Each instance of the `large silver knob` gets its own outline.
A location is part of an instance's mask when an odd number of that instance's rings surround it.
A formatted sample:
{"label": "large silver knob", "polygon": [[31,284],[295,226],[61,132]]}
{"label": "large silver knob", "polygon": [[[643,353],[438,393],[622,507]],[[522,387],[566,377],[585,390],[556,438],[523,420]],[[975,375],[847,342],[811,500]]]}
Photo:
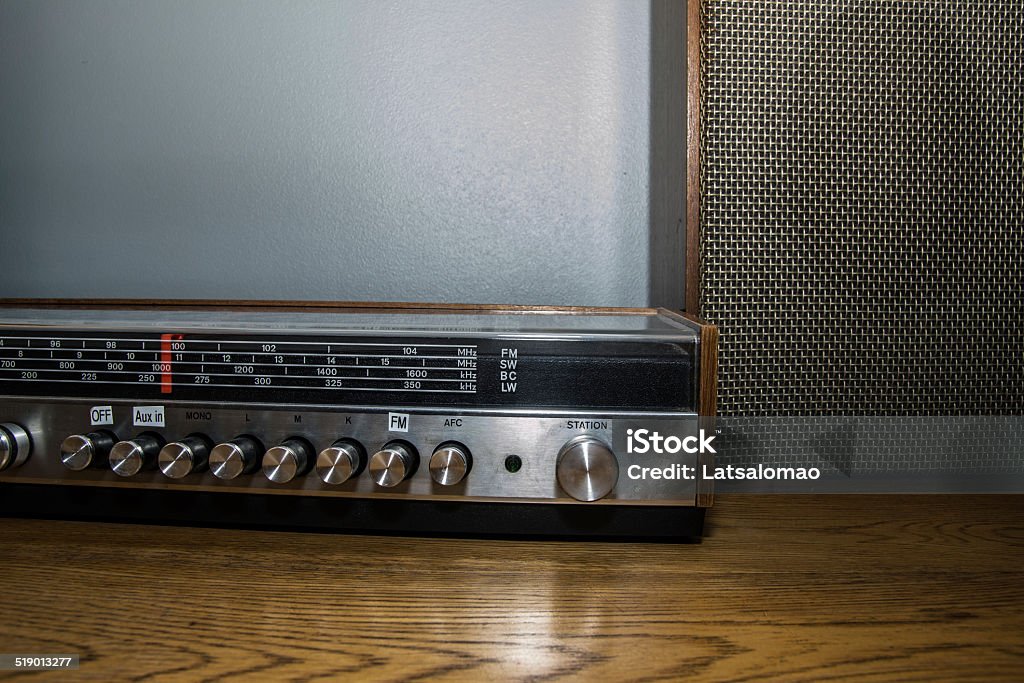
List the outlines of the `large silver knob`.
{"label": "large silver knob", "polygon": [[389,488],[396,486],[411,476],[415,471],[418,465],[418,455],[416,451],[411,445],[398,441],[393,441],[386,444],[370,458],[368,468],[374,482],[379,486]]}
{"label": "large silver knob", "polygon": [[101,467],[109,465],[108,456],[117,439],[114,434],[104,431],[99,431],[86,434],[77,434],[71,435],[64,439],[60,447],[60,457],[63,465],[73,471],[82,471],[89,467]]}
{"label": "large silver knob", "polygon": [[147,433],[139,435],[132,439],[118,442],[111,448],[108,459],[112,470],[120,476],[127,477],[134,476],[144,469],[149,469],[155,465],[158,454],[164,444],[158,435]]}
{"label": "large silver knob", "polygon": [[298,476],[307,473],[313,461],[313,447],[302,438],[290,438],[281,444],[271,448],[264,454],[262,461],[262,469],[264,474],[270,481],[280,484],[288,483]]}
{"label": "large silver knob", "polygon": [[243,474],[251,473],[259,467],[260,461],[259,455],[263,452],[263,446],[258,440],[251,436],[243,435],[223,443],[218,444],[211,450],[208,461],[211,472],[221,480],[231,480]]}
{"label": "large silver knob", "polygon": [[160,451],[158,457],[158,467],[165,476],[174,479],[180,479],[193,472],[200,471],[207,465],[211,442],[204,435],[192,434],[178,441],[167,444]]}
{"label": "large silver knob", "polygon": [[566,443],[559,452],[556,465],[556,473],[558,484],[569,495],[578,500],[588,502],[599,500],[609,494],[613,489],[617,481],[619,471],[617,458],[609,447],[594,437],[582,436],[573,439]]}
{"label": "large silver knob", "polygon": [[471,466],[471,456],[469,450],[460,443],[449,442],[441,445],[432,453],[429,463],[429,470],[433,481],[440,485],[449,486],[460,483],[466,476]]}
{"label": "large silver knob", "polygon": [[10,466],[23,464],[28,458],[31,452],[31,443],[27,431],[19,425],[12,423],[1,423],[0,428],[0,471]]}
{"label": "large silver knob", "polygon": [[361,471],[365,463],[365,451],[359,443],[350,439],[340,439],[327,448],[321,450],[317,456],[315,469],[317,474],[324,483],[331,485],[340,485]]}

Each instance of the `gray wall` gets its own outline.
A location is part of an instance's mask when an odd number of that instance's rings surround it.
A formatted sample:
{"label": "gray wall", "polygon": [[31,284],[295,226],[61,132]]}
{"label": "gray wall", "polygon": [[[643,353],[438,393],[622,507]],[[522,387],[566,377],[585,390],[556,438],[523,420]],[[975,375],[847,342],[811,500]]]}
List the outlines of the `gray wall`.
{"label": "gray wall", "polygon": [[643,305],[648,299],[650,32],[650,2],[443,0],[424,2],[345,1],[341,2],[115,0],[0,0],[0,222],[4,259],[0,272],[0,296],[198,297],[503,302],[546,304]]}

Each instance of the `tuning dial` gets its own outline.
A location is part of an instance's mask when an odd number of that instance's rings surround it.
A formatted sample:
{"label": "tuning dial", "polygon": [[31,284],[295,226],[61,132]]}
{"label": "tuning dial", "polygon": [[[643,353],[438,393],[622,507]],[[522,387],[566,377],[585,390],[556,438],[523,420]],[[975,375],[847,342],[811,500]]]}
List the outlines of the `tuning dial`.
{"label": "tuning dial", "polygon": [[264,454],[262,461],[263,474],[272,482],[280,484],[288,483],[298,476],[307,473],[313,461],[313,447],[302,438],[290,438],[281,444],[270,449]]}
{"label": "tuning dial", "polygon": [[244,473],[250,473],[256,470],[260,464],[259,454],[263,452],[263,446],[258,440],[250,436],[243,435],[229,441],[218,444],[211,450],[208,461],[212,473],[217,477],[223,480],[232,480]]}
{"label": "tuning dial", "polygon": [[60,458],[64,466],[73,471],[81,471],[89,467],[103,467],[109,465],[108,456],[113,446],[117,440],[114,434],[104,431],[99,431],[86,434],[76,434],[66,437],[60,447]]}
{"label": "tuning dial", "polygon": [[617,458],[608,446],[593,437],[583,436],[571,440],[565,444],[558,454],[556,469],[557,480],[562,490],[577,500],[589,502],[598,500],[609,494],[616,484],[619,472]]}
{"label": "tuning dial", "polygon": [[31,451],[31,443],[27,431],[19,425],[12,423],[1,423],[0,428],[0,471],[10,466],[23,464],[29,456]]}
{"label": "tuning dial", "polygon": [[429,470],[432,478],[437,484],[448,486],[457,484],[465,478],[471,466],[471,456],[468,449],[460,443],[445,443],[433,451],[429,463]]}
{"label": "tuning dial", "polygon": [[390,488],[396,486],[411,476],[416,470],[418,463],[418,454],[412,446],[403,442],[393,441],[386,444],[370,458],[368,469],[375,483],[379,486]]}
{"label": "tuning dial", "polygon": [[133,476],[144,469],[149,469],[155,465],[158,454],[164,444],[158,435],[147,433],[138,435],[133,439],[118,442],[111,448],[108,459],[112,470],[117,474],[124,477]]}
{"label": "tuning dial", "polygon": [[162,473],[171,479],[180,479],[191,473],[204,469],[207,464],[211,443],[204,435],[194,434],[178,441],[169,443],[160,450],[158,457],[158,466]]}
{"label": "tuning dial", "polygon": [[348,439],[340,439],[318,453],[315,467],[317,474],[324,483],[331,485],[341,484],[348,480],[361,471],[365,463],[365,452],[363,448],[358,442]]}

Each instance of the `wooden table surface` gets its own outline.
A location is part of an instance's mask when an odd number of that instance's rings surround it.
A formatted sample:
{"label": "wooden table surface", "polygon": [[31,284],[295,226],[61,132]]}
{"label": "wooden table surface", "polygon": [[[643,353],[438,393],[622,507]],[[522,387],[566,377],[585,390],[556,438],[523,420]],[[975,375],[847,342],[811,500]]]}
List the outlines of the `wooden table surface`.
{"label": "wooden table surface", "polygon": [[0,523],[1,652],[79,652],[83,663],[76,673],[26,674],[27,678],[118,680],[399,679],[603,679],[740,681],[753,680],[1024,680],[1024,496],[733,496],[716,500],[703,544],[673,545],[394,538],[3,519]]}

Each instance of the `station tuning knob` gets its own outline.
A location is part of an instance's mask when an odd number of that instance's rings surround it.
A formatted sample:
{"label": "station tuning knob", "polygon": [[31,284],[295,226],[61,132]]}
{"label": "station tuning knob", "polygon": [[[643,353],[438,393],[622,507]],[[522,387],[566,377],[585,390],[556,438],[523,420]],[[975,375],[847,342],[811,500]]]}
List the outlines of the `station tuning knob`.
{"label": "station tuning knob", "polygon": [[588,436],[581,436],[568,441],[559,452],[556,463],[556,475],[559,486],[569,495],[579,501],[590,502],[604,498],[613,490],[617,482],[619,472],[618,461],[613,451],[605,444],[596,438]]}

